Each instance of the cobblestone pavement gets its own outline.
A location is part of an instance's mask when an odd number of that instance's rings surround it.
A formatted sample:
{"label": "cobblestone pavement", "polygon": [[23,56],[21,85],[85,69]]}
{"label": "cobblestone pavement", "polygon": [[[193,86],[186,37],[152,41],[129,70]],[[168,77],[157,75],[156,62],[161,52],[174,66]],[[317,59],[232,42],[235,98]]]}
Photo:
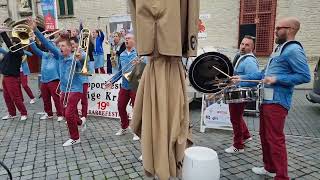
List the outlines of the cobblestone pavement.
{"label": "cobblestone pavement", "polygon": [[[29,120],[22,122],[17,119],[4,121],[0,119],[0,158],[10,169],[15,179],[103,179],[143,179],[144,174],[142,164],[138,159],[140,155],[140,142],[133,142],[131,133],[120,137],[114,135],[120,126],[119,121],[98,117],[89,117],[87,130],[81,134],[81,143],[72,147],[62,147],[62,145],[69,137],[65,123],[52,120],[40,120],[36,113],[42,110],[42,103],[40,99],[35,105],[26,104],[29,112]],[[308,103],[304,97],[306,91],[298,90],[294,96],[293,107],[289,114],[286,124],[287,143],[289,164],[289,174],[291,178],[302,179],[320,179],[320,134],[320,125],[319,121],[320,105]],[[261,147],[258,132],[258,117],[246,117],[247,122],[254,139],[246,145],[246,152],[235,155],[225,154],[223,150],[232,144],[232,131],[225,131],[208,129],[205,134],[199,132],[200,109],[194,107],[190,112],[191,119],[194,125],[194,137],[195,145],[210,147],[218,153],[221,171],[221,179],[267,179],[267,177],[254,175],[250,170],[254,165],[262,166]],[[1,92],[0,116],[6,115],[6,110]],[[0,167],[0,180],[7,178],[6,172]],[[36,80],[29,80],[33,90],[37,87]],[[30,100],[25,98],[26,102]]]}

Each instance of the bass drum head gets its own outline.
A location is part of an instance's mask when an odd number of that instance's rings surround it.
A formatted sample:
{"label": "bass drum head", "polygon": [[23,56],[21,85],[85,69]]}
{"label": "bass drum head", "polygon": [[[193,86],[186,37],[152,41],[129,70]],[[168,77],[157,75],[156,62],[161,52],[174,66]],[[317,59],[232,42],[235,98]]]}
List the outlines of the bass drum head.
{"label": "bass drum head", "polygon": [[197,57],[192,63],[189,70],[189,80],[194,89],[200,92],[205,93],[215,93],[221,90],[221,89],[214,80],[224,80],[228,79],[228,77],[214,68],[212,67],[214,66],[230,76],[234,75],[233,74],[233,67],[228,57],[220,53],[216,52],[207,52]]}

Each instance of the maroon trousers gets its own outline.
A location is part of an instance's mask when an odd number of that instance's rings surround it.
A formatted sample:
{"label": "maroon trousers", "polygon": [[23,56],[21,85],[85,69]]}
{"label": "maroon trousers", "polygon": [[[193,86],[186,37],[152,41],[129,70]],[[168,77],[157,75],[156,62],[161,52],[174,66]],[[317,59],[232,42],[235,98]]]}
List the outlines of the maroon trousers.
{"label": "maroon trousers", "polygon": [[87,96],[88,92],[88,83],[84,83],[83,86],[83,93],[81,99],[81,108],[82,106],[81,113],[81,117],[85,117],[85,118],[87,117],[88,109],[88,100]]}
{"label": "maroon trousers", "polygon": [[288,173],[288,167],[287,154],[285,140],[284,130],[285,120],[288,113],[287,109],[278,104],[262,104],[260,112],[260,134],[263,156],[263,160],[265,169],[270,172],[276,173],[275,180],[289,180]]}
{"label": "maroon trousers", "polygon": [[23,102],[23,97],[21,89],[21,82],[19,77],[8,76],[4,76],[2,84],[3,84],[3,95],[8,111],[11,116],[15,116],[16,114],[16,106],[19,111],[20,111],[21,115],[27,115],[27,111],[25,106]]}
{"label": "maroon trousers", "polygon": [[23,72],[20,72],[20,74],[21,84],[24,90],[24,92],[25,90],[30,99],[34,99],[34,96],[28,84],[28,76],[24,75],[23,76]]}
{"label": "maroon trousers", "polygon": [[100,70],[100,74],[105,74],[106,73],[104,69],[104,67],[99,67],[101,68],[96,68],[95,71],[95,73],[99,73],[99,69]]}
{"label": "maroon trousers", "polygon": [[233,130],[233,135],[234,135],[233,139],[234,143],[233,146],[238,149],[244,149],[244,140],[245,140],[251,137],[245,122],[243,118],[244,111],[245,109],[246,103],[231,103],[233,104],[229,104],[230,119],[232,124]]}
{"label": "maroon trousers", "polygon": [[[132,90],[128,90],[121,88],[120,89],[118,97],[118,110],[121,122],[121,128],[124,129],[128,128],[129,124],[128,114],[127,113],[126,109],[129,102],[129,100],[132,104],[133,107],[135,99],[136,93],[136,92]],[[131,98],[131,102],[130,100]]]}
{"label": "maroon trousers", "polygon": [[71,139],[75,140],[79,139],[79,135],[78,126],[82,124],[82,122],[79,117],[77,107],[77,105],[82,97],[82,93],[78,92],[71,92],[67,94],[68,98],[68,102],[66,107],[63,106],[63,101],[66,94],[64,93],[61,94],[60,100],[67,123],[70,136]]}
{"label": "maroon trousers", "polygon": [[61,91],[56,92],[59,85],[59,80],[55,80],[57,81],[53,81],[46,83],[41,83],[40,88],[41,93],[43,101],[44,107],[45,112],[49,115],[47,116],[53,116],[52,107],[51,96],[53,100],[56,108],[57,114],[57,116],[63,116],[62,111],[62,107],[60,103],[60,97],[58,93]]}
{"label": "maroon trousers", "polygon": [[25,91],[29,97],[30,99],[34,99],[35,98],[29,86],[28,85],[28,76],[23,74],[23,72],[20,72],[20,77],[22,86]]}

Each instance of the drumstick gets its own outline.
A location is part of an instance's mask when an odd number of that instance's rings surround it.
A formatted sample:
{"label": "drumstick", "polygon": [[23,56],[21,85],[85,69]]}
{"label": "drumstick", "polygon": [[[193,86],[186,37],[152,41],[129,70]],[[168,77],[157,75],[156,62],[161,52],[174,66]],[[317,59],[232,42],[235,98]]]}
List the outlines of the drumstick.
{"label": "drumstick", "polygon": [[[211,66],[214,68],[218,71],[226,76],[231,79],[231,76],[230,76],[218,68],[214,66]],[[252,82],[259,83],[263,81],[261,80],[240,80],[240,82]]]}
{"label": "drumstick", "polygon": [[218,68],[214,66],[211,66],[214,68],[218,71],[223,74],[229,78],[231,78],[231,76],[230,76]]}
{"label": "drumstick", "polygon": [[240,82],[250,82],[259,83],[263,81],[261,80],[240,80]]}

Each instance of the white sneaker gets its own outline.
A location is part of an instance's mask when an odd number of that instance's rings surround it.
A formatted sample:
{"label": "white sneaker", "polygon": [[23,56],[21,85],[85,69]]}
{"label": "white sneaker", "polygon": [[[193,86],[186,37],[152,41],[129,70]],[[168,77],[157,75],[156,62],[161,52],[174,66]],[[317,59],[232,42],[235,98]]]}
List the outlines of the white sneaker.
{"label": "white sneaker", "polygon": [[233,146],[230,147],[226,149],[225,150],[226,153],[240,153],[244,152],[244,149],[238,149]]}
{"label": "white sneaker", "polygon": [[26,115],[22,115],[20,119],[20,121],[24,121],[27,120],[27,116]]}
{"label": "white sneaker", "polygon": [[142,158],[142,154],[139,158],[140,161],[144,160]]}
{"label": "white sneaker", "polygon": [[255,174],[260,175],[266,175],[271,177],[275,177],[277,175],[275,173],[271,173],[264,169],[266,168],[263,167],[253,167],[252,170]]}
{"label": "white sneaker", "polygon": [[253,140],[253,138],[251,137],[249,138],[244,140],[244,143],[247,143]]}
{"label": "white sneaker", "polygon": [[65,119],[64,118],[63,116],[58,116],[57,122],[58,121],[59,122]]}
{"label": "white sneaker", "polygon": [[141,139],[135,134],[133,134],[134,136],[133,137],[133,141],[137,141]]}
{"label": "white sneaker", "polygon": [[128,128],[124,129],[121,128],[115,135],[118,136],[126,134],[128,132]]}
{"label": "white sneaker", "polygon": [[17,117],[15,114],[15,116],[7,115],[3,117],[2,116],[2,120],[4,120],[13,119]]}
{"label": "white sneaker", "polygon": [[30,100],[30,104],[34,104],[36,101],[36,99],[34,98]]}
{"label": "white sneaker", "polygon": [[64,147],[74,145],[80,143],[80,138],[77,140],[70,139],[66,141],[63,145]]}
{"label": "white sneaker", "polygon": [[47,114],[43,115],[41,118],[40,116],[40,120],[52,119],[53,117],[54,116],[49,116]]}
{"label": "white sneaker", "polygon": [[81,126],[81,130],[82,132],[86,130],[87,128],[86,122],[86,118],[84,117],[81,118],[82,123]]}

